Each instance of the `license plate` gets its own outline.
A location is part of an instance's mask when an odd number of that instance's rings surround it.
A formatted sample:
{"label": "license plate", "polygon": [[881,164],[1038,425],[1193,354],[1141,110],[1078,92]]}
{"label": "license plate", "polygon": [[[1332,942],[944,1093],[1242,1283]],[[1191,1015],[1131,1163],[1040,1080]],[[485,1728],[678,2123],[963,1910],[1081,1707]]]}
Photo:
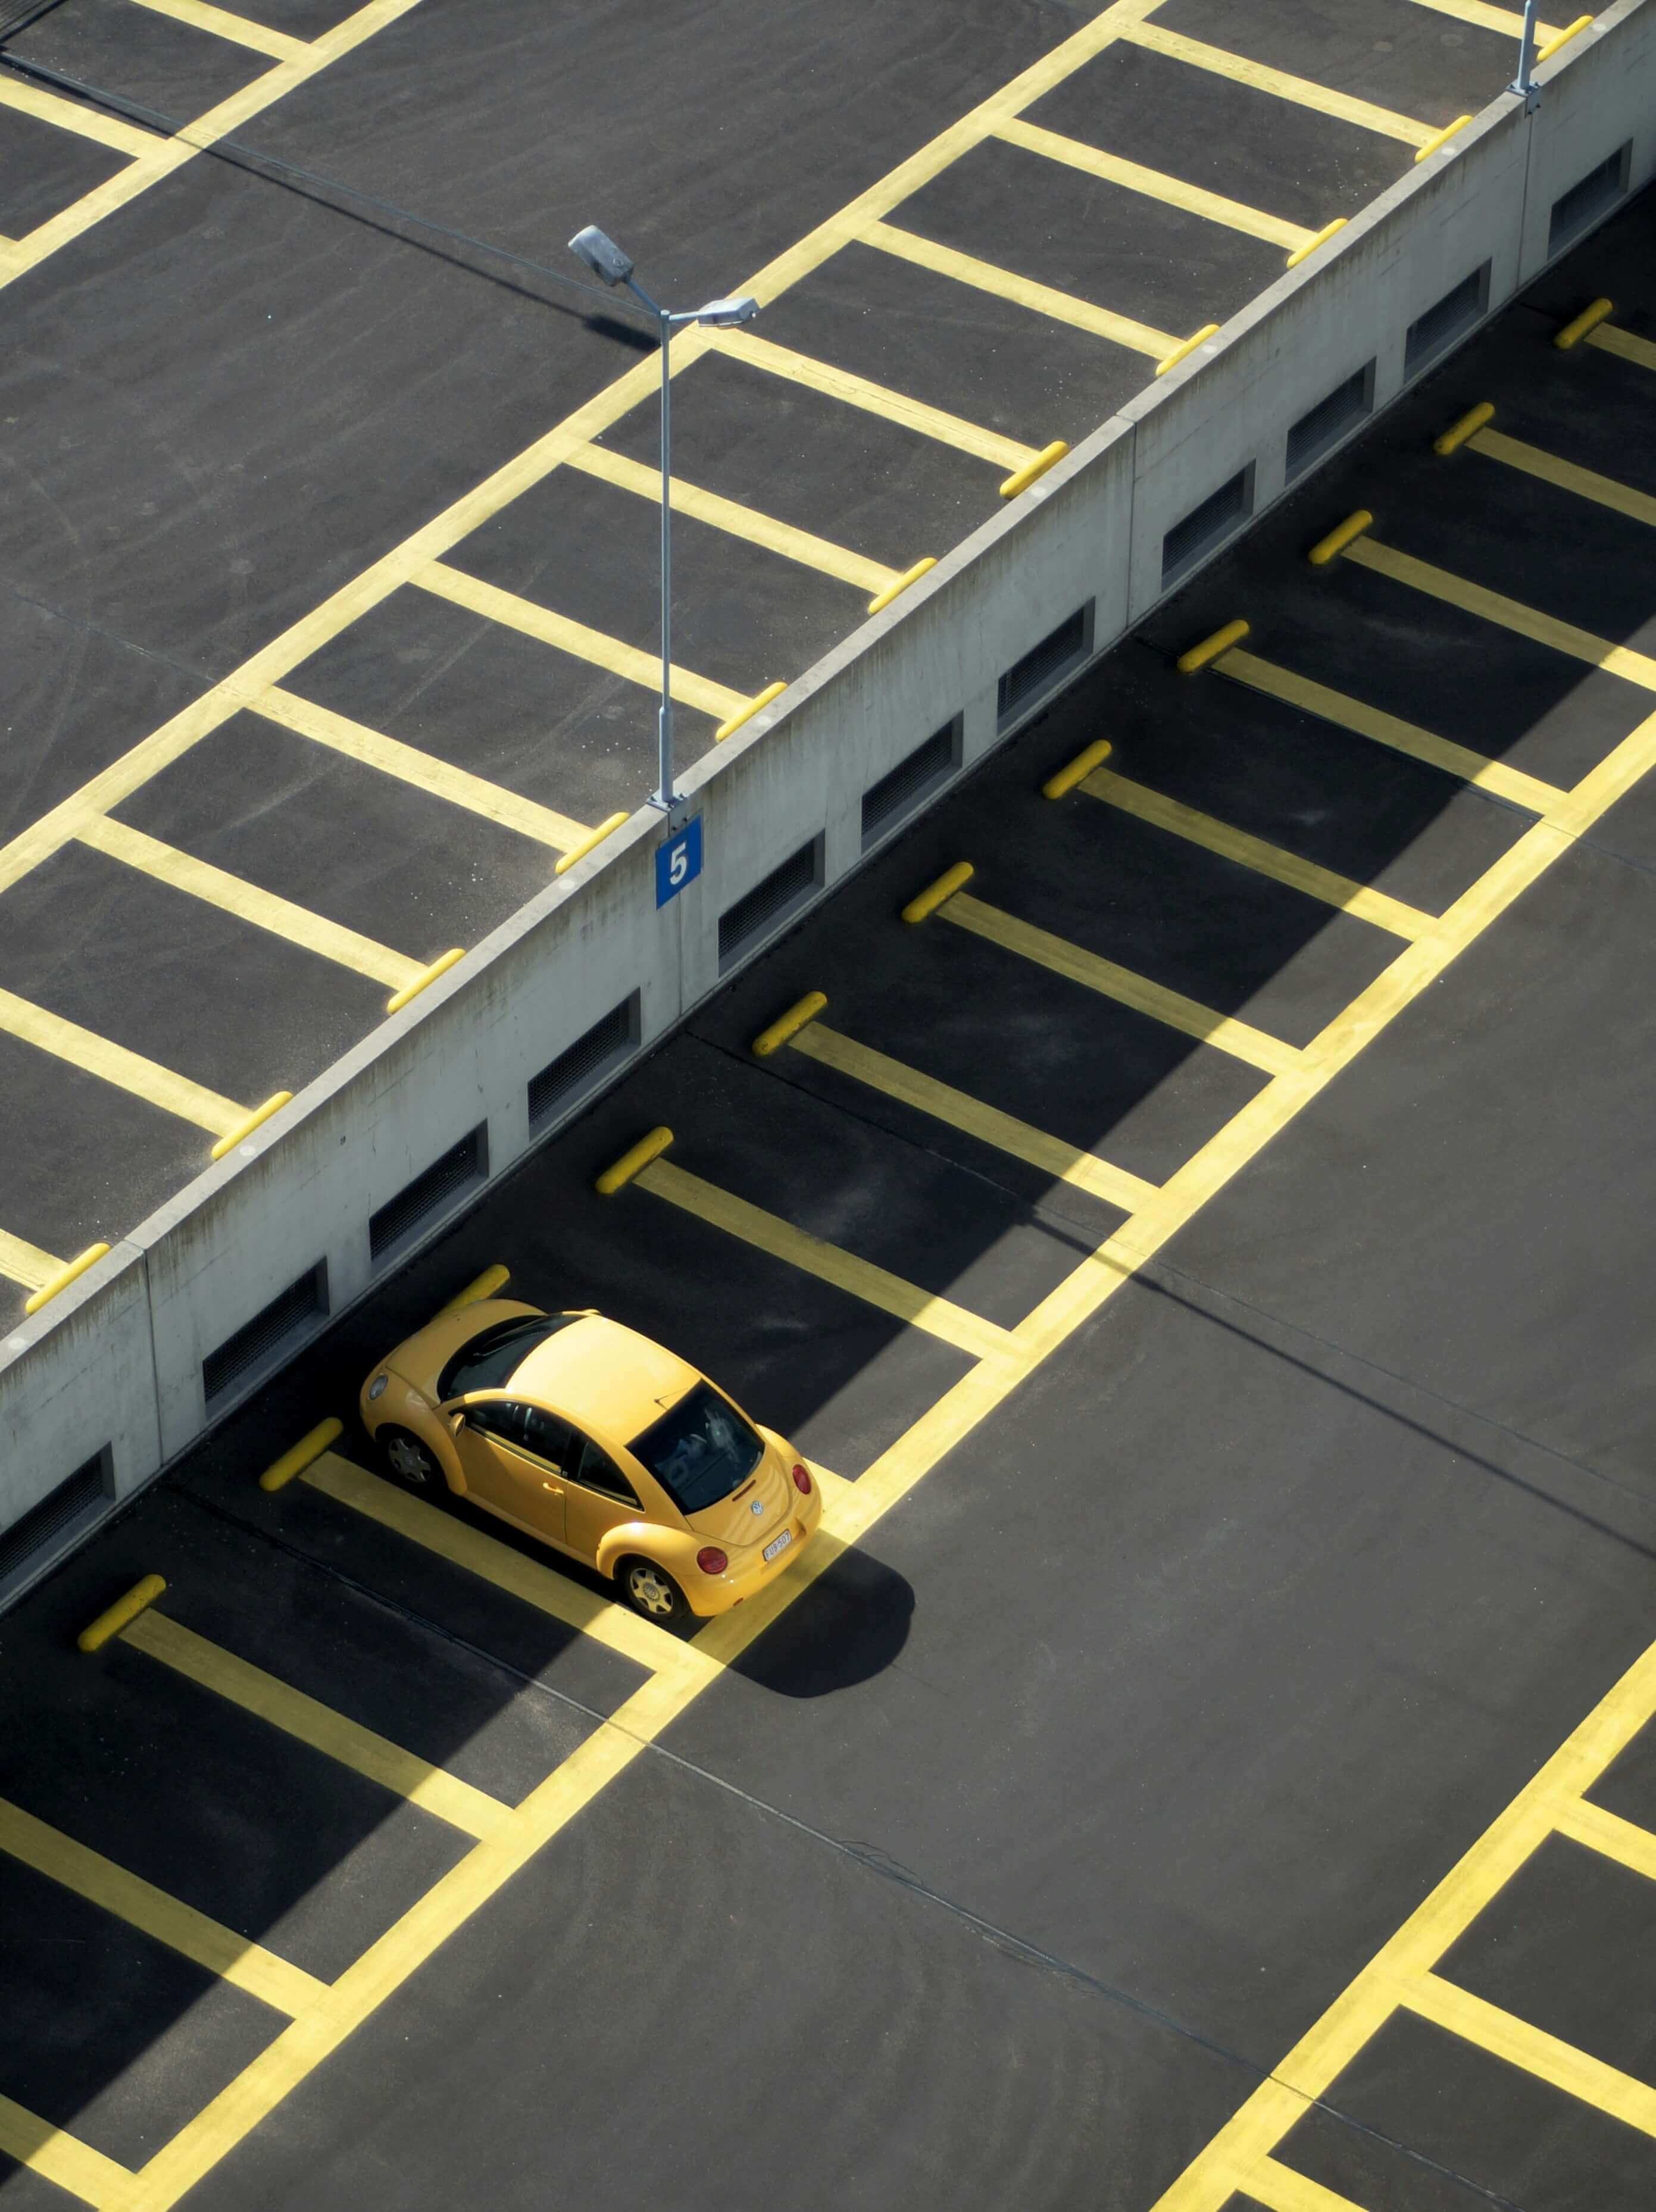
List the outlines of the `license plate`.
{"label": "license plate", "polygon": [[763,1557],[766,1562],[772,1560],[788,1547],[793,1540],[791,1529],[785,1529],[764,1549]]}

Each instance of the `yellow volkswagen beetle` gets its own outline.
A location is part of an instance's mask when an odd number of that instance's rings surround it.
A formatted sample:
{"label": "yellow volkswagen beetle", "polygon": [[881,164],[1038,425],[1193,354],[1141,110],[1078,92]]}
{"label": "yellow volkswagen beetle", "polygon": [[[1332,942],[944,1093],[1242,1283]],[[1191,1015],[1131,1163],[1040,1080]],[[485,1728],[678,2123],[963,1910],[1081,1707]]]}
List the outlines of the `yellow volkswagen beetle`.
{"label": "yellow volkswagen beetle", "polygon": [[822,1497],[802,1461],[781,1436],[757,1425],[695,1368],[635,1331],[591,1311],[551,1314],[517,1301],[487,1300],[441,1316],[401,1344],[371,1375],[361,1393],[361,1416],[392,1480],[418,1494],[449,1491],[610,1577],[635,1610],[664,1625],[721,1613],[762,1588],[795,1558],[820,1521]]}

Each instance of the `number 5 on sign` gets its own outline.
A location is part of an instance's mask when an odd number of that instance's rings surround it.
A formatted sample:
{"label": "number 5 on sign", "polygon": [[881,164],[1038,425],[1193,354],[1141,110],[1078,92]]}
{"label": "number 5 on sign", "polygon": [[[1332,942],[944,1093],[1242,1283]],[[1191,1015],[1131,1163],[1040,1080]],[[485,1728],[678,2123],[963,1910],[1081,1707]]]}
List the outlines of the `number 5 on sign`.
{"label": "number 5 on sign", "polygon": [[699,876],[702,871],[703,854],[701,817],[694,817],[677,835],[658,848],[655,855],[656,906],[662,907]]}

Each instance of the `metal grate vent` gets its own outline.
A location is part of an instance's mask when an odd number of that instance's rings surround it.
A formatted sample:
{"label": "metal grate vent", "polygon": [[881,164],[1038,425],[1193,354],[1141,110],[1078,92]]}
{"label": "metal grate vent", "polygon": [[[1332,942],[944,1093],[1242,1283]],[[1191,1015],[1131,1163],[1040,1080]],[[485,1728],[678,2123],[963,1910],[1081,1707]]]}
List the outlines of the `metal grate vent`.
{"label": "metal grate vent", "polygon": [[924,793],[947,776],[955,765],[956,745],[959,726],[958,718],[933,734],[865,791],[861,802],[861,838],[864,848],[890,823],[907,811]]}
{"label": "metal grate vent", "polygon": [[735,957],[741,948],[807,898],[819,881],[820,839],[811,840],[721,915],[719,926],[719,956],[721,968]]}
{"label": "metal grate vent", "polygon": [[1631,144],[1629,141],[1578,181],[1554,204],[1549,223],[1549,254],[1555,253],[1620,200],[1626,191],[1630,166]]}
{"label": "metal grate vent", "polygon": [[311,1320],[327,1312],[326,1261],[319,1261],[236,1333],[208,1354],[203,1363],[204,1395],[209,1404],[249,1370],[267,1362],[280,1346],[303,1330]]}
{"label": "metal grate vent", "polygon": [[528,1085],[528,1114],[532,1128],[547,1119],[589,1088],[598,1076],[624,1058],[637,1040],[639,998],[636,991],[603,1018],[533,1078]]}
{"label": "metal grate vent", "polygon": [[110,1452],[106,1446],[53,1489],[0,1535],[0,1589],[64,1534],[111,1497]]}
{"label": "metal grate vent", "polygon": [[1444,349],[1482,317],[1488,301],[1490,264],[1487,262],[1458,284],[1408,327],[1405,348],[1405,375],[1410,375]]}
{"label": "metal grate vent", "polygon": [[458,1191],[481,1179],[486,1172],[486,1124],[479,1125],[369,1217],[370,1255],[377,1260],[408,1237],[416,1228],[440,1209]]}
{"label": "metal grate vent", "polygon": [[1286,473],[1290,481],[1324,453],[1372,410],[1376,363],[1372,361],[1353,374],[1290,427],[1287,438]]}
{"label": "metal grate vent", "polygon": [[1253,465],[1250,463],[1174,526],[1164,537],[1162,580],[1164,586],[1189,568],[1199,557],[1230,533],[1252,510]]}
{"label": "metal grate vent", "polygon": [[997,719],[1002,727],[1036,696],[1053,688],[1069,670],[1085,658],[1088,647],[1092,602],[1077,611],[999,678],[997,694]]}

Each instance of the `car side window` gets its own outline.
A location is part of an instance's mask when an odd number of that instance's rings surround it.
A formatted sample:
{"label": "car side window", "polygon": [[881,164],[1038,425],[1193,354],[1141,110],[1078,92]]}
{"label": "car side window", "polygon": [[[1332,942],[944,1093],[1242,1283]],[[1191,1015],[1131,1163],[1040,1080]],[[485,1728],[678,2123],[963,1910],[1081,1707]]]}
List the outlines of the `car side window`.
{"label": "car side window", "polygon": [[575,1432],[572,1433],[580,1455],[573,1470],[573,1479],[586,1488],[621,1503],[636,1506],[640,1502],[634,1489],[610,1456],[591,1440]]}
{"label": "car side window", "polygon": [[494,1401],[466,1407],[466,1424],[508,1444],[521,1445],[525,1440],[524,1424],[528,1409],[520,1403],[508,1401]]}
{"label": "car side window", "polygon": [[569,1424],[537,1407],[523,1407],[524,1427],[521,1439],[527,1449],[566,1474],[571,1471],[575,1453],[575,1442]]}

